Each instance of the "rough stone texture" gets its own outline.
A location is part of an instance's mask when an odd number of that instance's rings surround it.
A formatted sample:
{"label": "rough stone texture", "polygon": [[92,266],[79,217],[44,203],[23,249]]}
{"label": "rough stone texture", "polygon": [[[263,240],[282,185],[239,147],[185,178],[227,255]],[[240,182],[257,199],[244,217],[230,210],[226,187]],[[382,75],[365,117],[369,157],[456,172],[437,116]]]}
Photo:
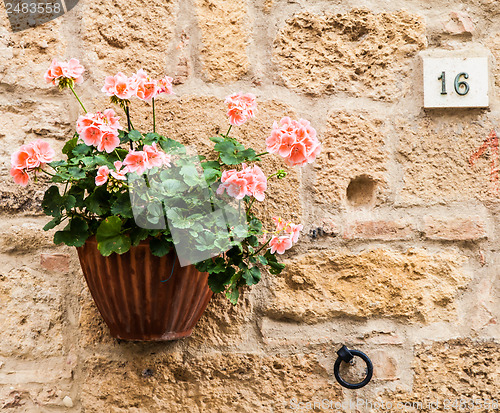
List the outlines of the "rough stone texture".
{"label": "rough stone texture", "polygon": [[[493,411],[498,409],[498,390],[500,386],[500,343],[493,341],[482,341],[467,339],[454,339],[449,341],[420,345],[415,350],[415,358],[412,366],[414,374],[414,385],[411,393],[401,390],[393,392],[386,391],[379,400],[391,400],[395,406],[397,402],[408,402],[413,403],[430,401],[439,403],[439,408],[432,411],[460,411],[469,410],[452,405],[454,401],[467,400],[497,400],[497,409],[491,406],[487,408],[476,406],[474,410],[481,411]],[[446,408],[444,402],[445,398],[451,401]],[[454,374],[445,374],[452,371]]]}
{"label": "rough stone texture", "polygon": [[493,73],[495,81],[495,84],[497,87],[500,86],[500,33],[495,32],[486,40],[486,45],[490,50],[495,60],[493,67]]}
{"label": "rough stone texture", "polygon": [[473,199],[485,200],[498,198],[498,193],[491,181],[491,154],[489,150],[471,166],[469,159],[482,145],[483,141],[487,139],[494,124],[482,115],[473,112],[469,114],[457,115],[447,114],[441,117],[427,116],[411,121],[406,118],[396,118],[395,123],[399,139],[397,158],[403,169],[403,187],[398,198],[402,204],[423,204],[458,201],[462,202]]}
{"label": "rough stone texture", "polygon": [[40,248],[50,248],[54,247],[53,240],[53,235],[54,231],[45,232],[42,228],[45,222],[45,218],[42,222],[25,222],[19,221],[13,225],[0,225],[0,247],[3,252],[14,253],[31,253]]}
{"label": "rough stone texture", "polygon": [[0,212],[5,213],[22,213],[30,215],[39,215],[43,214],[41,206],[45,190],[51,185],[44,179],[41,183],[40,181],[35,185],[31,182],[27,187],[23,188],[13,182],[12,178],[8,174],[9,169],[5,168],[1,168],[0,191]]}
{"label": "rough stone texture", "polygon": [[249,64],[246,50],[250,35],[249,19],[247,12],[248,5],[246,1],[230,0],[196,0],[198,22],[202,39],[202,45],[200,53],[204,76],[210,81],[227,82],[236,81],[247,73]]}
{"label": "rough stone texture", "polygon": [[348,224],[342,236],[347,239],[363,239],[386,240],[406,239],[412,236],[414,229],[413,225],[412,225],[402,219],[394,221],[385,221],[381,220],[375,221],[358,221]]}
{"label": "rough stone texture", "polygon": [[82,36],[85,53],[81,57],[88,70],[87,74],[93,78],[100,89],[104,83],[104,77],[115,74],[120,71],[129,76],[135,73],[138,69],[143,68],[154,77],[163,77],[169,50],[169,40],[173,35],[174,24],[177,7],[175,2],[171,0],[130,0],[125,7],[120,3],[109,0],[101,0],[97,1],[85,0],[82,6],[83,19]]}
{"label": "rough stone texture", "polygon": [[388,190],[386,174],[387,170],[388,155],[384,139],[384,122],[364,112],[351,112],[342,111],[330,113],[327,122],[327,128],[320,136],[323,148],[314,165],[316,176],[314,188],[317,201],[324,204],[339,206],[347,203],[347,189],[351,180],[363,176],[375,181],[374,204],[381,204],[387,196]]}
{"label": "rough stone texture", "polygon": [[424,217],[424,233],[426,238],[437,240],[460,240],[469,241],[483,239],[487,237],[486,224],[480,216],[454,217],[446,217],[428,216],[430,215]]}
{"label": "rough stone texture", "polygon": [[426,322],[450,320],[456,319],[455,300],[459,289],[466,286],[471,277],[459,267],[467,259],[451,251],[431,254],[421,250],[410,250],[404,253],[379,249],[355,254],[347,252],[327,251],[312,251],[287,262],[288,266],[282,275],[274,277],[272,283],[272,297],[269,303],[265,304],[266,311],[270,316],[281,319],[289,319],[304,322],[315,322],[335,317],[351,316],[356,317],[391,317],[412,322]]}
{"label": "rough stone texture", "polygon": [[12,356],[22,358],[32,358],[58,355],[62,352],[63,340],[64,293],[60,287],[60,281],[55,277],[48,277],[43,273],[24,265],[19,261],[2,256],[3,267],[0,271],[0,328],[2,332],[2,344],[0,348],[0,356]]}
{"label": "rough stone texture", "polygon": [[50,89],[51,85],[46,83],[43,77],[53,58],[64,56],[66,49],[66,42],[61,33],[61,19],[54,20],[40,26],[16,33],[12,33],[3,2],[0,6],[0,57],[0,86],[5,86],[7,90],[17,90]]}
{"label": "rough stone texture", "polygon": [[297,14],[287,20],[285,25],[279,33],[274,45],[274,57],[281,70],[281,75],[286,86],[319,96],[325,93],[347,92],[355,96],[368,96],[376,100],[391,101],[405,93],[411,86],[409,79],[411,58],[420,50],[426,47],[425,27],[424,18],[406,11],[375,13],[366,9],[354,9],[345,14],[326,12],[322,15],[305,12]]}
{"label": "rough stone texture", "polygon": [[92,357],[87,360],[85,367],[86,378],[82,393],[82,403],[86,412],[100,412],[112,405],[115,412],[155,412],[162,411],[183,412],[187,411],[194,412],[239,411],[246,412],[288,412],[291,399],[305,400],[326,398],[339,400],[342,396],[339,386],[332,386],[326,370],[318,361],[315,355],[267,356],[256,354],[224,353],[210,353],[198,358],[174,353],[142,356],[126,354],[123,360],[115,361],[99,357]]}

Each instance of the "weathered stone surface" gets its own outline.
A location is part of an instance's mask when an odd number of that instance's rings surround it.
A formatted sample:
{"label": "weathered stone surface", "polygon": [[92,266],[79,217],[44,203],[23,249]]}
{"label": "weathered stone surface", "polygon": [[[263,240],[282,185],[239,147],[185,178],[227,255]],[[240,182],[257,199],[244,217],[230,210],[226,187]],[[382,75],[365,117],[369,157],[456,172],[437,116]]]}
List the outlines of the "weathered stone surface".
{"label": "weathered stone surface", "polygon": [[495,63],[492,70],[495,78],[495,84],[497,87],[500,86],[500,33],[496,32],[491,35],[486,41],[486,45],[490,50],[495,60]]}
{"label": "weathered stone surface", "polygon": [[3,252],[30,253],[35,252],[37,249],[42,248],[53,247],[53,232],[55,231],[46,232],[42,230],[44,223],[24,222],[18,220],[15,224],[0,225],[0,247]]}
{"label": "weathered stone surface", "polygon": [[[397,409],[397,403],[423,403],[431,401],[439,403],[438,409],[432,411],[450,411],[454,412],[468,410],[468,408],[460,408],[460,400],[473,401],[497,400],[496,408],[492,406],[478,405],[474,407],[476,411],[493,411],[499,408],[498,391],[500,387],[500,343],[493,341],[484,341],[465,339],[456,339],[448,341],[416,346],[413,365],[414,379],[413,387],[411,392],[401,390],[393,392],[385,391],[380,400],[392,401]],[[446,407],[445,400],[450,400]]]}
{"label": "weathered stone surface", "polygon": [[242,411],[246,412],[265,411],[284,412],[290,410],[289,403],[292,398],[302,401],[329,399],[339,400],[343,396],[339,386],[332,386],[326,369],[320,365],[315,355],[269,356],[254,354],[222,353],[210,353],[195,358],[177,353],[142,356],[130,353],[124,355],[124,359],[120,361],[107,360],[102,357],[93,357],[87,360],[85,368],[86,377],[82,390],[82,402],[84,410],[89,413],[102,411],[112,405],[115,412],[156,412],[161,411],[186,412]]}
{"label": "weathered stone surface", "polygon": [[413,225],[401,219],[394,221],[377,220],[369,221],[357,221],[348,224],[344,231],[343,237],[347,239],[363,239],[386,240],[406,239],[412,236],[414,229]]}
{"label": "weathered stone surface", "polygon": [[272,279],[272,295],[270,301],[264,305],[268,314],[274,318],[295,320],[303,322],[316,322],[334,317],[348,315],[358,317],[393,317],[412,322],[426,322],[450,320],[456,319],[455,305],[454,300],[458,291],[467,284],[471,277],[459,268],[466,258],[453,252],[429,253],[422,250],[410,250],[404,253],[387,250],[378,249],[364,251],[358,254],[332,251],[313,251],[287,262],[287,268],[284,273]]}
{"label": "weathered stone surface", "polygon": [[3,2],[0,6],[0,47],[0,84],[8,85],[8,88],[17,88],[17,90],[48,89],[54,87],[44,81],[44,75],[53,58],[64,56],[66,49],[66,43],[62,35],[61,26],[61,19],[56,19],[34,28],[16,33],[12,33]]}
{"label": "weathered stone surface", "polygon": [[168,0],[130,0],[124,8],[123,4],[108,0],[100,0],[96,1],[86,0],[83,4],[82,34],[85,53],[81,60],[88,70],[87,75],[92,77],[100,89],[104,83],[104,76],[114,75],[120,71],[130,76],[142,67],[153,77],[163,77],[166,63],[169,58],[169,40],[173,37],[174,22],[177,11],[176,1]]}
{"label": "weathered stone surface", "polygon": [[428,215],[424,217],[424,233],[426,238],[438,240],[459,240],[469,241],[483,239],[487,237],[486,224],[482,218],[478,216],[450,217],[444,217]]}
{"label": "weathered stone surface", "polygon": [[488,137],[494,124],[481,115],[472,113],[459,115],[448,114],[444,117],[426,116],[422,118],[411,120],[407,118],[396,118],[394,123],[399,137],[397,159],[404,171],[403,186],[397,200],[404,205],[409,204],[420,204],[439,203],[455,201],[464,201],[472,199],[489,200],[498,198],[499,194],[492,183],[492,177],[498,176],[498,172],[491,174],[491,154],[488,149],[472,166],[469,161],[471,156],[477,151]]}
{"label": "weathered stone surface", "polygon": [[[366,113],[360,112],[352,113],[341,111],[331,113],[328,118],[326,131],[321,134],[322,150],[314,166],[316,173],[316,180],[314,187],[317,201],[324,204],[334,205],[371,206],[382,203],[388,194],[387,177],[386,179],[388,156],[388,152],[385,146],[384,133],[384,122]],[[359,191],[370,190],[374,192],[367,194],[358,194],[352,197],[353,201],[348,203],[347,196],[347,189],[350,181],[363,176],[374,182],[374,187],[360,186]],[[366,198],[366,202],[356,202]]]}
{"label": "weathered stone surface", "polygon": [[230,0],[196,0],[198,23],[201,33],[202,47],[200,51],[203,73],[208,81],[228,82],[237,80],[247,73],[249,64],[246,50],[250,35],[249,18],[247,12],[248,5],[246,1]]}
{"label": "weathered stone surface", "polygon": [[411,58],[420,50],[426,47],[425,26],[424,18],[406,11],[374,13],[366,9],[354,9],[345,14],[326,13],[322,15],[317,15],[310,12],[302,12],[288,19],[276,38],[274,46],[274,58],[281,70],[281,75],[286,86],[316,95],[330,93],[347,92],[355,96],[368,96],[374,99],[390,101],[397,99],[411,87],[408,76],[411,70]]}
{"label": "weathered stone surface", "polygon": [[50,271],[53,271],[61,273],[68,273],[70,270],[69,263],[70,265],[70,258],[69,254],[61,253],[56,253],[50,254],[42,253],[40,261],[42,267]]}
{"label": "weathered stone surface", "polygon": [[45,274],[28,267],[17,260],[10,259],[3,255],[2,260],[3,265],[0,271],[0,328],[2,332],[2,344],[0,348],[0,356],[7,356],[33,358],[60,355],[63,344],[64,291],[61,287],[61,281],[56,277],[49,277]]}

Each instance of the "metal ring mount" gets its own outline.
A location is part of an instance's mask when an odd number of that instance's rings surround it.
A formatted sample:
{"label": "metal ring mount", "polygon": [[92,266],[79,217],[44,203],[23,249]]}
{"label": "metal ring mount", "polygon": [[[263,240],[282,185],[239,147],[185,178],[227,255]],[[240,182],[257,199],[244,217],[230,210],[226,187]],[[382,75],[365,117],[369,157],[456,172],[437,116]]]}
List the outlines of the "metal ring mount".
{"label": "metal ring mount", "polygon": [[[341,349],[337,351],[338,357],[334,365],[334,374],[336,379],[339,383],[342,386],[349,389],[358,389],[363,387],[370,382],[373,375],[373,365],[371,361],[366,354],[360,351],[356,350],[349,350],[344,344]],[[359,383],[351,383],[347,382],[340,376],[339,371],[340,365],[342,361],[348,363],[355,357],[353,356],[357,356],[365,361],[367,369],[367,374],[363,381]]]}

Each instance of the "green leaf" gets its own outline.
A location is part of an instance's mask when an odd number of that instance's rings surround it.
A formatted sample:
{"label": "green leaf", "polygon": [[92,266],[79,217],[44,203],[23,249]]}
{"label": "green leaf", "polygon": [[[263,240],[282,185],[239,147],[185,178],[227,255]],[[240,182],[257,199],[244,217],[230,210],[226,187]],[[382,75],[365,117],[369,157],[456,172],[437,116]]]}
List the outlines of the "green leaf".
{"label": "green leaf", "polygon": [[170,153],[173,152],[177,153],[182,154],[186,153],[185,146],[175,140],[174,140],[170,138],[166,138],[166,140],[162,140],[160,143],[161,148],[166,152]]}
{"label": "green leaf", "polygon": [[47,231],[54,228],[61,223],[62,217],[60,216],[55,218],[54,218],[46,224],[43,228],[44,231]]}
{"label": "green leaf", "polygon": [[273,254],[271,254],[270,250],[267,250],[264,256],[267,259],[269,267],[269,272],[274,275],[280,274],[285,267],[285,264],[283,264],[278,262],[276,256]]}
{"label": "green leaf", "polygon": [[75,207],[76,203],[76,198],[72,195],[67,194],[62,198],[64,207],[68,211]]}
{"label": "green leaf", "polygon": [[45,193],[42,203],[42,207],[45,214],[50,216],[57,217],[61,215],[62,203],[62,198],[60,195],[58,186],[51,186]]}
{"label": "green leaf", "polygon": [[79,167],[71,167],[69,168],[68,169],[68,174],[74,179],[78,180],[86,177],[86,174],[84,170]]}
{"label": "green leaf", "polygon": [[236,305],[238,301],[239,295],[239,290],[237,286],[233,286],[233,287],[229,289],[226,293],[226,296],[233,305]]}
{"label": "green leaf", "polygon": [[63,231],[57,231],[54,235],[54,243],[57,245],[63,243],[69,246],[82,247],[89,236],[87,221],[80,217],[74,217]]}
{"label": "green leaf", "polygon": [[214,273],[210,273],[208,280],[208,284],[210,288],[214,293],[218,293],[223,292],[226,288],[226,286],[230,283],[232,278],[235,273],[235,269],[231,267],[227,267],[224,272]]}
{"label": "green leaf", "polygon": [[131,130],[128,134],[128,137],[134,142],[139,140],[142,139],[143,136],[142,135],[139,131],[135,130]]}
{"label": "green leaf", "polygon": [[89,155],[92,149],[92,148],[83,143],[77,145],[73,148],[72,153],[76,156]]}
{"label": "green leaf", "polygon": [[135,246],[139,245],[140,242],[146,239],[149,235],[149,231],[146,229],[135,226],[130,230],[130,236],[132,245]]}
{"label": "green leaf", "polygon": [[99,187],[90,195],[85,199],[85,206],[89,212],[99,215],[104,215],[109,209],[108,202],[109,198],[109,194],[104,187]]}
{"label": "green leaf", "polygon": [[64,154],[70,159],[74,157],[73,153],[73,149],[76,147],[78,139],[78,135],[74,134],[76,135],[71,139],[68,141],[67,141],[62,150],[63,155]]}
{"label": "green leaf", "polygon": [[150,249],[153,255],[160,257],[161,257],[169,253],[173,245],[162,238],[154,238],[150,240]]}
{"label": "green leaf", "polygon": [[125,218],[133,218],[133,213],[129,193],[125,192],[118,195],[116,200],[111,206],[111,213],[114,215],[119,215]]}
{"label": "green leaf", "polygon": [[122,226],[122,222],[120,218],[116,216],[111,216],[102,221],[99,227],[98,227],[96,236],[99,250],[103,256],[108,256],[115,252],[119,254],[125,253],[130,249],[131,243],[130,238],[126,235],[121,234]]}
{"label": "green leaf", "polygon": [[212,142],[219,143],[225,140],[226,139],[220,136],[215,136],[210,138],[209,138]]}
{"label": "green leaf", "polygon": [[60,161],[54,161],[49,163],[48,165],[55,169],[56,168],[64,165],[65,167],[67,164],[67,162],[63,160],[58,160]]}
{"label": "green leaf", "polygon": [[260,281],[261,277],[261,272],[259,268],[254,266],[250,268],[246,268],[242,270],[242,275],[243,279],[245,279],[247,285],[251,286],[252,285],[256,284]]}

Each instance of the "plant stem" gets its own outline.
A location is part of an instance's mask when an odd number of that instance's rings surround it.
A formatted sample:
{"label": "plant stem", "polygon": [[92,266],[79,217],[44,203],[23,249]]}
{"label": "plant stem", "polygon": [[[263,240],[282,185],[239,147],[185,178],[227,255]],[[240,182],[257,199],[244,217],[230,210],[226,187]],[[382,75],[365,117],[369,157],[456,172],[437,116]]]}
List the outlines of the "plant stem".
{"label": "plant stem", "polygon": [[269,154],[269,152],[265,151],[267,152],[263,152],[256,155],[254,156],[260,157],[258,156],[263,156]]}
{"label": "plant stem", "polygon": [[85,113],[87,113],[87,111],[80,99],[76,93],[72,85],[69,85],[69,87],[80,104]]}
{"label": "plant stem", "polygon": [[152,98],[152,103],[153,119],[153,133],[156,133],[156,125],[155,108],[155,100],[156,99]]}
{"label": "plant stem", "polygon": [[[128,104],[125,106],[125,110],[127,118],[128,132],[130,132],[131,131],[133,127],[131,122],[130,115],[129,105]],[[130,143],[130,149],[133,150],[133,144],[131,140]]]}
{"label": "plant stem", "polygon": [[250,210],[252,206],[255,201],[256,197],[255,199],[254,197],[247,208],[247,216],[250,212]]}
{"label": "plant stem", "polygon": [[256,255],[270,243],[272,239],[272,236],[264,245],[251,255],[251,256],[255,256]]}
{"label": "plant stem", "polygon": [[122,161],[122,160],[118,153],[116,149],[114,151],[116,154],[119,160]]}
{"label": "plant stem", "polygon": [[54,176],[56,175],[51,173],[50,173],[42,169],[39,169],[39,171],[43,172],[48,175],[53,177]]}
{"label": "plant stem", "polygon": [[225,136],[227,139],[229,136],[229,134],[232,128],[232,126],[231,124]]}

